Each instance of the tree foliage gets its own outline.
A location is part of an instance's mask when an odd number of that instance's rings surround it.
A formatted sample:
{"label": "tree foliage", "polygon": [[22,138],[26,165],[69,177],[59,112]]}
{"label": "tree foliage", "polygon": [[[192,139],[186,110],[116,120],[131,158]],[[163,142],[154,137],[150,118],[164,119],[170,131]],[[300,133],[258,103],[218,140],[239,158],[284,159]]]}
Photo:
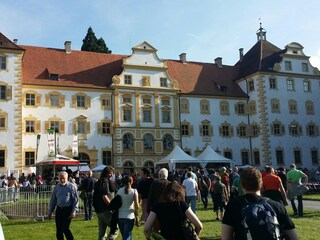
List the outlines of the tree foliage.
{"label": "tree foliage", "polygon": [[108,54],[112,53],[112,51],[108,49],[105,42],[103,38],[97,39],[91,27],[89,27],[86,35],[84,39],[83,40],[83,44],[81,48],[82,51],[98,52],[103,53],[108,53]]}

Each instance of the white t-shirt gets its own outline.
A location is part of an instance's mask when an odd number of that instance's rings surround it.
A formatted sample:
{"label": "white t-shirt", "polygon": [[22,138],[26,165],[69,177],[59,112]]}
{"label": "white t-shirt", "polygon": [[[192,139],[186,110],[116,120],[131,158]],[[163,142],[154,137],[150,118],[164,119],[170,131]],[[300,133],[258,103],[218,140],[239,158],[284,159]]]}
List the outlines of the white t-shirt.
{"label": "white t-shirt", "polygon": [[183,186],[185,186],[186,192],[186,196],[197,196],[197,192],[196,189],[198,188],[198,184],[197,183],[194,179],[190,178],[188,178],[183,181]]}
{"label": "white t-shirt", "polygon": [[130,189],[128,194],[125,193],[125,188],[123,187],[118,190],[117,195],[120,195],[122,200],[122,205],[119,209],[119,218],[132,219],[134,219],[135,218],[134,213],[134,193],[138,194],[136,189]]}

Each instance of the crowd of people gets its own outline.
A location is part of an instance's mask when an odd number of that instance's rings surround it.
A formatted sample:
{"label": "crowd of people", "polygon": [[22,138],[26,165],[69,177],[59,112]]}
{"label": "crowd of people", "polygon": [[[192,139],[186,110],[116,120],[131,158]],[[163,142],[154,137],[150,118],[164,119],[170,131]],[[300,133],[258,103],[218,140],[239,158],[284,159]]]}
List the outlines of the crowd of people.
{"label": "crowd of people", "polygon": [[[260,171],[253,167],[242,169],[235,168],[229,169],[223,167],[218,170],[208,170],[201,168],[189,168],[183,171],[176,171],[170,172],[163,167],[153,174],[149,168],[142,168],[141,173],[133,172],[116,173],[112,167],[107,167],[102,171],[99,179],[95,179],[90,172],[76,183],[71,173],[66,181],[67,172],[60,172],[58,186],[53,191],[49,209],[49,218],[56,208],[56,225],[57,239],[63,239],[63,234],[68,239],[73,239],[69,226],[78,209],[78,202],[77,189],[84,193],[82,197],[84,202],[85,214],[85,220],[89,221],[93,219],[92,205],[95,211],[98,221],[98,239],[116,239],[120,232],[123,239],[132,239],[132,233],[134,226],[139,227],[144,224],[143,231],[147,239],[151,239],[156,236],[166,240],[177,239],[183,239],[182,223],[187,219],[193,224],[196,235],[200,236],[203,226],[196,214],[196,202],[201,200],[204,210],[208,210],[208,197],[210,193],[213,204],[212,218],[222,223],[222,239],[247,239],[249,233],[253,235],[258,233],[250,233],[250,225],[247,229],[243,225],[244,208],[248,212],[258,212],[253,208],[259,206],[265,213],[269,213],[276,221],[273,226],[279,225],[279,236],[286,236],[290,239],[297,239],[297,233],[294,225],[285,207],[290,200],[295,216],[303,217],[303,207],[302,196],[307,190],[304,184],[308,182],[308,176],[303,171],[298,170],[293,163],[288,172],[282,168],[274,170],[272,166],[265,166],[264,170]],[[261,231],[258,239],[264,239]],[[278,233],[275,227],[275,240]],[[298,202],[298,208],[295,204],[296,198]],[[138,213],[141,206],[141,217]],[[267,223],[272,220],[263,219]],[[65,216],[69,216],[66,221]]]}

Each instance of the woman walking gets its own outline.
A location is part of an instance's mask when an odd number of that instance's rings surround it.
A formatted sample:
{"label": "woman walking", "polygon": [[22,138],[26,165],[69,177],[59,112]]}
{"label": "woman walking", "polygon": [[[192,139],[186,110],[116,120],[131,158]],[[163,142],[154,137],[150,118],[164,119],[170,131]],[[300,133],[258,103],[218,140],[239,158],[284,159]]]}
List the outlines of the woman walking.
{"label": "woman walking", "polygon": [[120,231],[122,235],[122,240],[131,240],[132,238],[132,231],[134,226],[134,222],[139,223],[138,216],[139,203],[138,194],[137,190],[133,188],[132,187],[133,180],[131,176],[125,176],[125,177],[121,179],[123,187],[119,189],[117,194],[121,196],[122,204],[122,205],[119,209],[119,218],[118,223]]}

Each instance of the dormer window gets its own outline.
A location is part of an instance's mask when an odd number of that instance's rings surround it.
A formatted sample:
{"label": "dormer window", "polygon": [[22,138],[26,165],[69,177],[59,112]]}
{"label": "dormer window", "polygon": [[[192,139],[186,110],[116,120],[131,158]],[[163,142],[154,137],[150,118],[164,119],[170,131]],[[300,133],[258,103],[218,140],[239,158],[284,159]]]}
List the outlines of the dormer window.
{"label": "dormer window", "polygon": [[50,74],[49,77],[50,80],[58,81],[59,77],[59,75],[57,74]]}

